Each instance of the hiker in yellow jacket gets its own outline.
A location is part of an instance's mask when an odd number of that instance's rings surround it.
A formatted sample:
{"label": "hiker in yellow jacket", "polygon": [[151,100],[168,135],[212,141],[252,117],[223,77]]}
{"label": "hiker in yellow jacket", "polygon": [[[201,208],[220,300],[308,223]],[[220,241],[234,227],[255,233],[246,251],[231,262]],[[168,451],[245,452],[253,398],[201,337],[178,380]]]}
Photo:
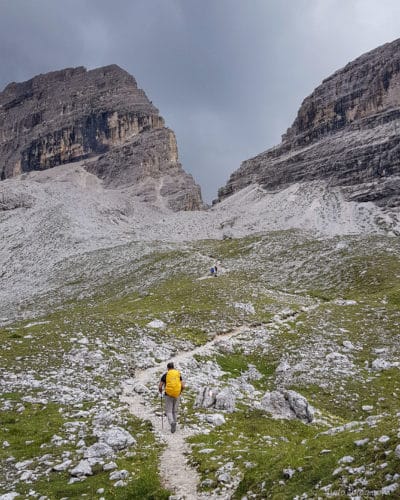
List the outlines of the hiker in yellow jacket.
{"label": "hiker in yellow jacket", "polygon": [[163,374],[159,383],[159,392],[162,393],[164,387],[165,392],[165,408],[168,421],[171,427],[172,434],[176,431],[177,417],[179,406],[179,398],[182,391],[185,387],[185,384],[179,371],[174,368],[174,363],[170,361],[167,365],[168,371]]}

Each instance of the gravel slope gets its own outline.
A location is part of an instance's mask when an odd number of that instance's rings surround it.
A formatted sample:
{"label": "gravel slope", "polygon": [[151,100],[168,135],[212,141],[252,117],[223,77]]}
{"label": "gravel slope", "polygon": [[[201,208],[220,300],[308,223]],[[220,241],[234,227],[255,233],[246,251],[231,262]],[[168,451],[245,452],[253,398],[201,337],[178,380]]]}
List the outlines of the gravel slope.
{"label": "gravel slope", "polygon": [[[65,285],[62,275],[55,284],[54,277],[66,261],[82,262],[86,254],[102,249],[115,248],[132,243],[127,251],[116,251],[104,266],[112,268],[114,257],[126,262],[154,250],[154,244],[177,243],[202,239],[236,238],[256,233],[296,228],[326,236],[369,233],[396,234],[399,226],[396,213],[386,213],[371,203],[359,204],[345,201],[341,192],[319,182],[293,185],[278,193],[268,193],[257,186],[248,187],[206,211],[174,213],[166,208],[161,197],[155,206],[138,202],[131,189],[106,189],[98,178],[84,170],[79,162],[40,172],[32,172],[0,183],[0,304],[0,324],[15,315],[17,309],[31,299]],[[102,274],[101,265],[96,273]]]}

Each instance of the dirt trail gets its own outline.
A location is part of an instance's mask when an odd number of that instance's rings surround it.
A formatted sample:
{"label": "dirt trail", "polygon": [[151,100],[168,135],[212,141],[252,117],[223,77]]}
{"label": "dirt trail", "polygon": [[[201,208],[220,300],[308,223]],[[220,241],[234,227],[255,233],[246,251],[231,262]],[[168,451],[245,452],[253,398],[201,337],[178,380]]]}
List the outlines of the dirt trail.
{"label": "dirt trail", "polygon": [[[166,363],[162,362],[158,365],[135,373],[135,377],[124,384],[122,400],[129,403],[129,408],[132,414],[141,419],[150,421],[157,437],[166,443],[166,448],[160,458],[159,468],[163,485],[172,491],[178,499],[192,500],[217,498],[222,499],[227,499],[231,496],[202,495],[196,492],[199,481],[199,477],[196,470],[188,464],[187,457],[190,453],[190,449],[186,442],[187,437],[194,435],[195,431],[187,427],[183,429],[178,425],[176,433],[171,434],[168,423],[164,416],[164,428],[162,429],[159,413],[160,405],[156,408],[141,394],[133,391],[133,385],[141,384],[154,386],[154,391],[158,390],[158,381],[165,370]],[[218,335],[212,340],[203,345],[192,350],[180,352],[172,358],[178,367],[181,362],[188,360],[197,354],[204,355],[213,351],[217,341],[234,337],[248,328],[242,325],[228,333]]]}

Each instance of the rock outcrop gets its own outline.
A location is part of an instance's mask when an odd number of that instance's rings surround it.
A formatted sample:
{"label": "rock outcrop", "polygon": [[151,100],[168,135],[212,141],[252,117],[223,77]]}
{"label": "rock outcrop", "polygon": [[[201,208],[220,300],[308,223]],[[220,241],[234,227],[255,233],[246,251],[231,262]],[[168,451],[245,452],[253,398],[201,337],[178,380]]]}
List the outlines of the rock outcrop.
{"label": "rock outcrop", "polygon": [[262,409],[263,409],[269,413],[275,418],[293,419],[296,418],[308,423],[312,422],[314,418],[314,409],[302,395],[293,390],[281,391],[274,391],[265,393],[260,405]]}
{"label": "rock outcrop", "polygon": [[[134,78],[116,65],[112,65],[88,71],[82,67],[66,69],[37,76],[26,82],[9,84],[0,95],[0,176],[2,180],[35,170],[42,170],[68,163],[91,158],[90,171],[94,173],[101,172],[101,176],[111,185],[142,183],[147,184],[147,199],[157,199],[159,195],[164,196],[167,205],[176,210],[189,210],[202,208],[200,189],[189,175],[184,172],[178,161],[176,143],[173,133],[164,127],[164,121],[157,109],[148,99],[143,90],[139,89]],[[159,184],[165,172],[166,177],[161,190],[152,192]],[[101,155],[98,168],[92,158]],[[148,177],[156,173],[157,180]]]}
{"label": "rock outcrop", "polygon": [[293,183],[317,180],[324,180],[332,186],[340,186],[343,190],[347,200],[362,202],[373,201],[382,207],[399,206],[400,201],[400,39],[363,55],[329,77],[304,100],[293,124],[283,136],[280,145],[242,163],[241,167],[232,174],[226,186],[219,190],[219,201],[248,185],[257,183],[269,191],[280,190]]}

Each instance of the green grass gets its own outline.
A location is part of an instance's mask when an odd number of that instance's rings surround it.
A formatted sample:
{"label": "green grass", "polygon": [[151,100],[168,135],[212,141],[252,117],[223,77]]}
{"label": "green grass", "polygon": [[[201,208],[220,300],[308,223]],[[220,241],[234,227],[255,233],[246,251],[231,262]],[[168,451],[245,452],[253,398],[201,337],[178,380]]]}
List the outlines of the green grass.
{"label": "green grass", "polygon": [[[238,378],[253,363],[263,377],[251,382],[260,392],[277,389],[276,367],[284,359],[299,367],[292,381],[285,386],[300,392],[321,412],[321,417],[327,424],[305,425],[297,421],[274,420],[261,412],[250,410],[249,401],[239,401],[236,413],[226,415],[227,424],[190,439],[194,446],[192,459],[204,479],[211,479],[217,486],[217,470],[230,460],[241,479],[235,498],[241,498],[251,492],[258,498],[292,498],[305,492],[311,497],[325,496],[320,488],[329,484],[345,499],[349,493],[341,475],[351,484],[360,475],[347,473],[332,476],[342,455],[353,455],[355,467],[365,465],[371,470],[367,490],[379,489],[387,483],[385,475],[395,473],[398,466],[393,454],[384,455],[397,444],[400,380],[398,367],[378,373],[370,370],[371,362],[379,356],[375,349],[386,348],[391,359],[400,359],[398,336],[400,321],[400,249],[396,239],[347,237],[316,241],[298,232],[292,231],[234,240],[196,242],[145,255],[92,287],[89,294],[91,278],[83,266],[65,280],[72,292],[60,308],[33,320],[42,323],[27,327],[32,320],[25,320],[0,329],[0,365],[2,370],[23,374],[32,369],[37,377],[52,380],[53,374],[67,362],[62,356],[80,345],[70,339],[86,336],[89,350],[100,349],[108,368],[104,374],[91,365],[79,370],[99,388],[114,390],[128,374],[118,355],[131,359],[140,336],[180,348],[182,341],[201,346],[213,335],[243,324],[263,325],[266,330],[265,341],[252,350],[247,344],[229,354],[219,352],[209,358],[217,362],[225,374],[222,381]],[[157,464],[161,448],[148,426],[129,416],[129,427],[139,442],[134,457],[118,456],[118,467],[131,471],[131,480],[125,488],[115,489],[100,468],[84,482],[68,485],[69,475],[53,472],[31,485],[18,485],[23,497],[31,487],[50,498],[97,498],[96,489],[105,488],[105,498],[168,498],[169,493],[162,488],[158,477]],[[73,451],[73,444],[58,448],[50,443],[52,434],[63,435],[64,416],[58,404],[36,405],[26,403],[23,413],[16,410],[23,393],[3,394],[0,404],[6,399],[13,401],[12,408],[0,413],[0,443],[6,439],[12,446],[0,449],[1,464],[12,454],[19,461],[49,453],[61,461],[61,452]],[[334,351],[345,354],[353,365],[349,374],[335,375],[336,364],[331,363],[331,373],[307,375],[314,362],[329,365],[324,356]],[[364,421],[370,414],[361,409],[363,405],[373,405],[373,414],[383,415],[373,428],[367,425],[332,436],[322,435],[328,424],[337,425],[356,420]],[[189,391],[185,395],[188,423],[198,424],[197,414],[207,412],[193,408],[194,394]],[[227,271],[215,279],[197,279],[206,276],[214,259],[218,259]],[[154,331],[146,325],[155,318],[166,322],[166,329]],[[253,304],[254,315],[235,306],[236,302]],[[289,467],[297,470],[292,479],[284,479],[282,470]],[[370,439],[368,446],[356,448],[353,441],[365,437]],[[384,434],[390,437],[389,444],[380,444],[375,440]],[[353,306],[334,302],[337,298],[357,301]],[[351,341],[356,348],[350,351],[343,350],[344,340]],[[307,358],[306,352],[317,354],[320,349],[323,359]],[[209,456],[198,452],[203,448],[215,448]],[[87,445],[97,439],[88,432]],[[111,259],[111,253],[104,252],[104,259]],[[30,388],[25,392],[30,395],[38,392]],[[88,408],[97,402],[85,401]],[[321,454],[322,449],[330,449],[331,453]],[[284,319],[277,323],[275,314]],[[255,465],[247,468],[245,461]]]}
{"label": "green grass", "polygon": [[[129,458],[120,458],[116,460],[119,469],[127,470],[130,474],[129,482],[125,487],[115,488],[109,478],[110,472],[105,472],[98,466],[94,468],[94,475],[87,478],[84,482],[68,485],[69,475],[61,473],[52,473],[47,480],[38,481],[34,488],[42,494],[46,494],[51,498],[59,499],[64,497],[73,498],[81,498],[82,495],[86,495],[90,498],[97,498],[101,496],[118,500],[141,499],[167,500],[171,493],[160,485],[157,467],[160,445],[156,443],[149,427],[145,426],[145,433],[139,424],[131,425],[131,432],[136,436],[135,430],[141,430],[137,444],[134,449],[138,450],[134,456]],[[99,488],[104,488],[104,493],[100,495],[95,493]],[[22,487],[21,494],[26,493],[30,489]]]}
{"label": "green grass", "polygon": [[224,379],[229,379],[236,378],[240,376],[249,369],[249,365],[253,365],[257,369],[261,376],[260,380],[253,380],[252,383],[255,388],[259,390],[266,390],[271,387],[274,373],[277,365],[272,359],[256,353],[251,354],[235,353],[227,355],[218,355],[215,359],[218,364],[225,373]]}
{"label": "green grass", "polygon": [[[397,435],[398,422],[395,416],[399,411],[400,375],[397,368],[377,373],[367,369],[378,356],[374,349],[388,347],[392,359],[400,359],[398,336],[400,321],[399,254],[392,251],[394,240],[384,242],[390,247],[388,252],[382,250],[384,245],[374,239],[365,244],[349,237],[347,249],[334,252],[327,249],[327,242],[308,241],[297,246],[296,252],[306,255],[302,265],[292,267],[291,271],[281,270],[280,285],[286,290],[319,300],[316,308],[301,313],[299,305],[283,303],[282,297],[263,295],[261,284],[263,279],[269,280],[268,287],[274,289],[277,284],[271,262],[276,265],[283,257],[295,259],[298,255],[290,248],[274,254],[261,277],[255,273],[247,273],[253,291],[259,294],[252,302],[257,304],[257,317],[264,306],[270,315],[279,307],[289,307],[298,313],[295,318],[280,325],[279,330],[267,340],[269,344],[254,363],[259,370],[264,365],[267,370],[263,383],[256,388],[268,389],[269,366],[273,370],[280,359],[285,356],[294,364],[302,360],[302,347],[312,351],[320,345],[326,347],[326,354],[336,351],[346,354],[356,368],[347,375],[288,386],[304,395],[322,414],[323,419],[335,425],[355,420],[364,421],[370,414],[361,409],[365,405],[373,405],[372,414],[384,415],[375,427],[364,426],[358,431],[347,431],[334,436],[318,435],[324,428],[304,425],[294,421],[275,421],[257,412],[240,412],[227,416],[227,424],[214,430],[208,435],[197,436],[191,441],[195,444],[193,456],[203,479],[214,480],[213,487],[217,486],[216,472],[222,463],[233,461],[237,472],[244,476],[234,498],[240,498],[251,491],[259,498],[291,498],[306,492],[313,497],[319,488],[328,484],[344,498],[350,493],[352,483],[360,474],[353,476],[346,471],[334,477],[331,472],[338,467],[338,459],[347,454],[354,456],[354,468],[365,464],[371,473],[367,489],[371,491],[390,483],[386,476],[395,473],[398,464],[392,454],[386,456],[385,451],[393,449],[399,441]],[[249,359],[239,351],[228,355],[219,355],[214,358],[229,377],[237,377],[246,370]],[[371,444],[382,435],[389,435],[391,446],[378,443],[359,448],[354,446],[354,440],[369,437]],[[289,439],[274,446],[264,446],[259,437],[266,434],[278,439],[283,436]],[[282,470],[287,467],[304,469],[288,481],[283,478]],[[333,303],[336,298],[355,300],[357,304],[348,306]],[[261,254],[249,256],[256,268],[261,268]],[[353,342],[357,349],[343,352],[344,340]],[[200,448],[214,448],[212,455],[197,453]],[[256,463],[255,467],[247,469],[243,466],[245,461]],[[320,453],[324,448],[333,450],[325,455]],[[373,246],[378,244],[382,247],[378,253]],[[232,442],[239,435],[236,449]]]}
{"label": "green grass", "polygon": [[[42,405],[36,404],[23,403],[24,409],[21,413],[15,410],[3,410],[0,414],[0,442],[8,441],[10,445],[10,451],[6,448],[0,448],[0,461],[8,458],[11,454],[18,461],[26,460],[34,457],[41,453],[40,446],[49,443],[53,435],[59,432],[63,422],[63,420],[59,412],[60,407],[55,404]],[[22,394],[2,394],[3,400],[19,401]],[[27,446],[26,442],[30,442]]]}
{"label": "green grass", "polygon": [[[130,478],[126,488],[115,488],[109,478],[110,472],[104,472],[100,466],[93,466],[94,475],[89,477],[83,482],[68,484],[70,477],[68,473],[51,472],[45,477],[31,484],[19,483],[16,489],[22,496],[26,495],[32,487],[42,495],[46,495],[53,499],[67,498],[81,498],[82,494],[94,499],[102,495],[95,494],[99,488],[105,488],[104,497],[109,498],[121,499],[140,498],[168,499],[171,494],[160,485],[157,466],[161,445],[155,441],[150,424],[144,423],[131,416],[127,416],[127,423],[126,427],[137,440],[137,444],[132,449],[134,453],[132,457],[125,457],[121,452],[116,461],[119,469],[129,470]],[[55,434],[65,437],[64,421],[57,405],[34,405],[26,404],[25,409],[21,414],[15,411],[5,411],[0,414],[0,438],[2,443],[6,439],[10,444],[10,448],[0,449],[0,463],[12,455],[18,461],[30,459],[48,454],[55,463],[61,463],[63,459],[61,453],[74,450],[74,444],[58,447],[51,443],[51,438]],[[89,436],[85,440],[87,447],[98,439],[90,440]],[[19,395],[6,395],[9,399],[17,400]],[[7,468],[4,461],[2,469],[6,473]],[[79,459],[75,457],[74,464],[78,463]],[[33,441],[28,446],[25,441]],[[36,461],[34,467],[38,467]]]}
{"label": "green grass", "polygon": [[249,236],[249,237],[233,239],[219,240],[208,240],[197,243],[193,243],[193,246],[204,254],[209,256],[210,260],[219,260],[224,262],[229,259],[235,259],[239,258],[241,259],[252,253],[254,245],[263,240],[258,236]]}
{"label": "green grass", "polygon": [[[322,429],[295,421],[273,420],[257,410],[228,415],[226,425],[217,428],[207,435],[196,436],[190,439],[193,447],[193,462],[197,467],[203,479],[210,479],[214,485],[218,484],[218,470],[223,463],[233,462],[235,474],[240,474],[242,478],[233,498],[240,499],[250,491],[258,498],[289,498],[306,493],[312,497],[316,496],[316,490],[328,484],[333,484],[333,488],[344,491],[340,476],[349,477],[350,482],[359,476],[344,471],[338,476],[331,475],[339,465],[339,459],[350,454],[354,459],[352,467],[368,464],[371,470],[377,471],[370,480],[370,488],[379,488],[386,483],[385,474],[396,472],[398,459],[384,453],[386,449],[391,449],[396,438],[392,430],[396,420],[389,417],[384,419],[373,429],[363,429],[358,433],[347,431],[332,436],[319,434]],[[385,433],[391,438],[392,444],[376,444],[375,440]],[[354,441],[368,436],[371,442],[363,447],[355,446]],[[291,479],[285,479],[283,471],[289,468],[296,471]],[[205,448],[212,448],[214,453],[205,455],[199,452]],[[388,464],[383,470],[378,467],[384,462]],[[248,468],[245,463],[253,464]],[[329,453],[320,453],[328,449]]]}

